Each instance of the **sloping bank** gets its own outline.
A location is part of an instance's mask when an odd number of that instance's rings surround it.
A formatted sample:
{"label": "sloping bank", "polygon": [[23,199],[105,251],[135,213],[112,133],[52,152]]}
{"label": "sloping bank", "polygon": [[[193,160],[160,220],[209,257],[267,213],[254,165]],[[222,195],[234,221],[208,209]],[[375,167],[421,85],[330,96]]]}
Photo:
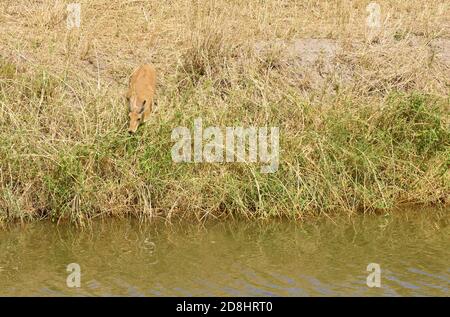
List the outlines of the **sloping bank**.
{"label": "sloping bank", "polygon": [[[282,217],[297,219],[321,213],[342,213],[365,212],[388,209],[407,203],[447,205],[449,192],[450,136],[448,122],[449,98],[411,90],[407,92],[393,89],[384,95],[361,97],[351,91],[316,100],[306,98],[284,80],[267,82],[264,73],[243,73],[237,82],[227,83],[205,79],[181,85],[168,82],[158,101],[158,109],[153,120],[132,137],[125,133],[126,116],[123,97],[108,86],[99,92],[83,82],[55,76],[44,69],[21,70],[12,64],[2,60],[0,88],[0,222],[43,219],[80,223],[96,217],[133,215],[139,217],[197,219],[236,217],[257,218]],[[260,163],[175,163],[171,154],[173,129],[182,126],[192,130],[195,118],[202,118],[203,126],[228,127],[278,127],[280,138],[279,166],[275,173],[261,173]]]}

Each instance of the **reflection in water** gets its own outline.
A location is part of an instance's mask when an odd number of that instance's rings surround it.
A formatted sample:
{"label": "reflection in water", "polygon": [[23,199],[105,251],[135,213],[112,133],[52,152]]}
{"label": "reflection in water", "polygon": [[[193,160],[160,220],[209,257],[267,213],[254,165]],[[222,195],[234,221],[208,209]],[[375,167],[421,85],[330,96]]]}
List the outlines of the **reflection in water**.
{"label": "reflection in water", "polygon": [[[253,223],[247,222],[230,222],[210,224],[203,226],[185,224],[169,227],[152,224],[142,224],[135,220],[108,220],[93,223],[91,227],[82,231],[70,226],[58,226],[45,222],[13,226],[0,232],[0,295],[37,295],[41,296],[72,295],[184,296],[216,295],[243,296],[302,296],[427,295],[448,296],[450,280],[448,241],[449,242],[448,211],[405,211],[383,216],[357,216],[350,218],[307,220],[304,224],[273,221]],[[67,288],[66,283],[68,263],[78,263],[81,267],[81,288]],[[368,288],[366,266],[373,262],[381,265],[381,288]]]}

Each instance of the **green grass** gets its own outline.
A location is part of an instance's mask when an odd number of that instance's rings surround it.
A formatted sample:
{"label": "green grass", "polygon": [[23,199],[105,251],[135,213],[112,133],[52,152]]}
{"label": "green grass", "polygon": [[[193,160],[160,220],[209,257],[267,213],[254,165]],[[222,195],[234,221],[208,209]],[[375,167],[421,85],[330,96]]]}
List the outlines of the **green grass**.
{"label": "green grass", "polygon": [[[120,217],[129,216],[202,221],[209,218],[243,217],[250,219],[282,218],[299,219],[320,214],[352,214],[358,212],[386,211],[404,204],[448,206],[450,192],[449,81],[447,2],[441,0],[396,2],[379,0],[382,12],[382,27],[376,41],[368,41],[366,1],[264,1],[264,5],[239,1],[176,1],[167,6],[154,1],[114,2],[103,0],[82,1],[82,23],[79,29],[66,30],[66,2],[45,0],[34,3],[22,0],[7,0],[0,7],[0,155],[0,222],[46,219],[84,224],[89,219],[108,216]],[[280,164],[277,173],[261,174],[259,164],[175,164],[171,158],[171,131],[178,126],[192,128],[195,118],[202,118],[204,126],[231,127],[280,127]],[[157,107],[149,122],[133,136],[126,134],[127,110],[124,96],[128,78],[136,65],[152,61],[158,72]]]}
{"label": "green grass", "polygon": [[[405,203],[448,204],[450,134],[448,126],[448,99],[416,92],[392,92],[372,103],[368,99],[353,99],[351,95],[336,95],[320,105],[313,104],[286,87],[282,95],[272,95],[269,86],[265,92],[270,97],[262,109],[255,87],[245,85],[226,96],[233,110],[206,107],[206,103],[217,100],[217,92],[206,79],[189,88],[164,91],[162,105],[173,105],[175,109],[163,118],[159,114],[133,136],[128,136],[122,127],[126,121],[123,99],[109,100],[113,112],[97,110],[105,101],[102,94],[87,94],[81,101],[88,109],[79,109],[66,102],[68,92],[57,79],[42,70],[32,74],[20,73],[11,64],[1,64],[0,98],[2,126],[0,132],[0,221],[8,221],[47,218],[57,221],[66,219],[78,223],[99,215],[176,218],[239,217],[253,218],[284,217],[295,219],[320,213],[372,211],[391,208]],[[275,174],[260,174],[259,164],[176,164],[172,162],[170,150],[173,143],[170,138],[172,129],[181,125],[191,128],[196,117],[203,117],[203,126],[214,125],[223,127],[237,125],[280,126],[280,168]],[[260,116],[261,111],[270,114],[268,122]],[[83,110],[89,113],[83,120],[78,119]],[[55,121],[63,125],[50,128]],[[106,122],[100,129],[97,122]],[[119,114],[117,118],[108,117]]]}

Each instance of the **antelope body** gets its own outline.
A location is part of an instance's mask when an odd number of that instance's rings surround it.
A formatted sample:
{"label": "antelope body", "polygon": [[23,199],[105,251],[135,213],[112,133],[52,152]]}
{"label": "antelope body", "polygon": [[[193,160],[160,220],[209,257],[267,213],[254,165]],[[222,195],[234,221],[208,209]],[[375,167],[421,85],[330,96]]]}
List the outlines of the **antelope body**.
{"label": "antelope body", "polygon": [[149,119],[152,107],[156,86],[156,72],[154,67],[150,64],[143,64],[134,71],[130,79],[129,86],[126,96],[129,103],[129,119],[130,117],[128,132],[131,133],[135,133],[139,125],[140,124],[145,122]]}

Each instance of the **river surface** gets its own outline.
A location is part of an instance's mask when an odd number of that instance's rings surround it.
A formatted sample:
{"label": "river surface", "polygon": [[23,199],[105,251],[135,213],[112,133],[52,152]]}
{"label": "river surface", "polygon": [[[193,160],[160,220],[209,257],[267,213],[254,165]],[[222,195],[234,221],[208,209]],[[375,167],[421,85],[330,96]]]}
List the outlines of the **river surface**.
{"label": "river surface", "polygon": [[[72,226],[42,222],[15,225],[0,229],[0,296],[74,296],[284,296],[450,296],[450,243],[449,210],[431,211],[417,210],[381,215],[310,219],[298,223],[278,221],[257,222],[235,221],[211,223],[203,226],[191,224],[167,226],[127,219],[98,220],[82,231]],[[369,281],[376,284],[376,271],[366,271],[370,262],[380,266],[380,287],[367,287],[367,276],[372,273]],[[66,271],[70,263],[79,264],[80,276],[76,271]],[[68,287],[79,282],[81,287]]]}

